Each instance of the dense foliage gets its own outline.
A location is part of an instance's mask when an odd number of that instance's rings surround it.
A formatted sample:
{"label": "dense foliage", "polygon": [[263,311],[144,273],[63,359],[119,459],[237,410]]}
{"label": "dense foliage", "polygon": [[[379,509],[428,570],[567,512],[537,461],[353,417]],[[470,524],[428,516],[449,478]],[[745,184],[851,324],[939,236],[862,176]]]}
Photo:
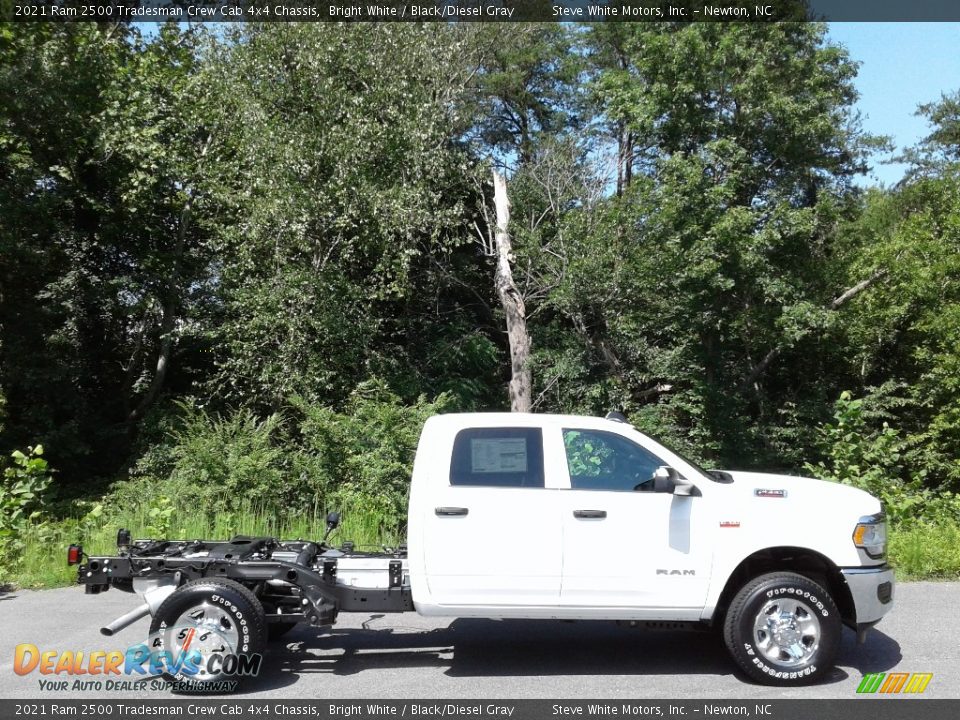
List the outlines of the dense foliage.
{"label": "dense foliage", "polygon": [[0,572],[4,573],[15,567],[18,560],[24,553],[24,537],[28,530],[41,523],[51,481],[47,463],[43,458],[43,446],[37,446],[29,449],[28,454],[18,451],[12,453],[9,464],[0,477]]}
{"label": "dense foliage", "polygon": [[434,411],[504,409],[510,362],[488,252],[491,162],[507,172],[513,206],[514,274],[526,302],[536,411],[625,412],[639,425],[713,466],[805,471],[863,486],[883,497],[896,517],[955,521],[960,459],[960,94],[920,108],[932,125],[928,140],[904,154],[912,170],[898,187],[860,190],[853,182],[883,139],[865,136],[853,111],[856,65],[819,24],[412,25],[254,24],[209,30],[172,24],[145,35],[133,26],[80,24],[0,26],[0,454],[43,443],[53,480],[38,455],[15,455],[4,476],[20,490],[3,498],[0,535],[38,510],[25,494],[57,489],[53,512],[74,517],[81,529],[112,508],[143,506],[145,528],[178,533],[177,514],[192,506],[229,518],[254,506],[264,513],[362,506],[380,530],[400,534],[408,470],[420,425]]}

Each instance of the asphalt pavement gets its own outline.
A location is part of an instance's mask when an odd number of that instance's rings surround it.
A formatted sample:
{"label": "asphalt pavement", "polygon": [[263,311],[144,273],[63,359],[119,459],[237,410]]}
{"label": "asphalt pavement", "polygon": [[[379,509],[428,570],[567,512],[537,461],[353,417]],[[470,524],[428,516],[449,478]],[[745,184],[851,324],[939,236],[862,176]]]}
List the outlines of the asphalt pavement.
{"label": "asphalt pavement", "polygon": [[[326,633],[299,627],[268,649],[263,673],[245,683],[237,694],[252,699],[362,699],[681,698],[853,698],[863,674],[875,672],[925,672],[935,674],[923,696],[935,698],[960,698],[960,628],[956,622],[960,599],[960,582],[926,582],[898,584],[895,608],[859,647],[852,632],[845,630],[836,670],[817,686],[788,690],[754,685],[737,672],[716,633],[636,630],[607,622],[575,622],[422,618],[415,614],[342,614],[338,623]],[[41,650],[123,650],[145,639],[149,620],[142,620],[111,638],[101,636],[98,628],[139,604],[139,597],[115,590],[98,596],[85,595],[80,588],[0,593],[0,698],[124,699],[166,697],[155,690],[43,692],[38,681],[55,677],[34,672],[21,676],[13,672],[15,645],[30,642]]]}

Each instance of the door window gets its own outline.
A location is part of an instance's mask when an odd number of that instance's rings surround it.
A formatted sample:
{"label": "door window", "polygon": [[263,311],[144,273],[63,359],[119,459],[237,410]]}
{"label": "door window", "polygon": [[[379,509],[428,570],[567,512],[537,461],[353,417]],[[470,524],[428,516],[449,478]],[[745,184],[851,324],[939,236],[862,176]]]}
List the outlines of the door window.
{"label": "door window", "polygon": [[572,489],[586,489],[614,491],[653,491],[653,474],[657,468],[667,463],[631,440],[611,432],[595,430],[565,429],[563,435],[570,479]]}
{"label": "door window", "polygon": [[542,436],[540,428],[470,428],[459,431],[454,441],[450,474],[450,485],[543,488],[544,484]]}

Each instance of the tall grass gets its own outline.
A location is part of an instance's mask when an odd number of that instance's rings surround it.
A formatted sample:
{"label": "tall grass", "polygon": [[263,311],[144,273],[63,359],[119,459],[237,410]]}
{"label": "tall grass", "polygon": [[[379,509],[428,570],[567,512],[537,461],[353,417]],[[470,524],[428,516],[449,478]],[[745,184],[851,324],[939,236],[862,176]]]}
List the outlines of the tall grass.
{"label": "tall grass", "polygon": [[[119,528],[128,528],[134,538],[227,540],[236,535],[267,536],[290,540],[299,539],[318,541],[326,531],[326,510],[318,505],[300,512],[280,513],[275,510],[248,503],[231,512],[207,513],[201,508],[171,507],[165,518],[150,514],[157,506],[142,505],[104,513],[102,521],[92,525],[70,519],[31,528],[24,537],[26,547],[23,560],[12,577],[3,579],[18,587],[33,588],[65,586],[76,582],[76,567],[66,566],[66,548],[70,543],[82,542],[85,552],[91,555],[110,555],[116,552],[116,535]],[[341,525],[331,536],[329,544],[338,545],[345,541],[352,541],[358,549],[392,547],[405,542],[403,538],[385,528],[394,526],[388,520],[358,503],[357,507],[346,506],[341,508]]]}
{"label": "tall grass", "polygon": [[889,554],[891,564],[896,568],[898,580],[943,579],[960,580],[960,525],[945,521],[933,524],[917,524],[910,527],[893,527],[890,537]]}

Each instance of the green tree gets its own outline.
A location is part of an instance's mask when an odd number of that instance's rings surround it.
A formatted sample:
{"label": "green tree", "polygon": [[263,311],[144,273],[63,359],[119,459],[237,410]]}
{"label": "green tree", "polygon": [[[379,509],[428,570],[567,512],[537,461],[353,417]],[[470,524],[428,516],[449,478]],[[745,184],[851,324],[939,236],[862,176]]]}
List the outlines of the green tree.
{"label": "green tree", "polygon": [[[906,435],[909,461],[906,466],[911,478],[923,480],[929,487],[960,490],[960,411],[960,384],[957,379],[960,365],[960,245],[960,172],[956,166],[943,168],[936,177],[923,173],[892,192],[874,192],[868,196],[863,213],[846,233],[853,273],[884,271],[884,283],[863,302],[849,309],[846,342],[851,349],[851,377],[871,396],[888,406],[889,413]],[[895,387],[892,395],[884,389],[892,383]]]}
{"label": "green tree", "polygon": [[950,94],[944,94],[939,101],[920,105],[916,114],[926,118],[932,128],[932,132],[916,147],[907,149],[899,159],[911,163],[908,177],[915,177],[920,175],[935,176],[941,171],[960,162],[960,90]]}
{"label": "green tree", "polygon": [[123,462],[134,428],[171,380],[187,384],[190,377],[176,374],[178,337],[190,331],[191,309],[204,295],[208,256],[204,254],[205,214],[210,208],[199,175],[209,137],[202,122],[203,92],[196,82],[195,33],[168,24],[148,42],[126,25],[29,25],[0,42],[0,245],[2,282],[0,320],[5,340],[0,349],[0,382],[8,401],[10,419],[3,442],[7,447],[41,439],[70,478],[112,471]]}
{"label": "green tree", "polygon": [[851,211],[851,178],[863,168],[863,146],[852,109],[854,67],[843,50],[826,42],[824,26],[813,24],[698,24],[670,26],[638,24],[616,29],[597,28],[586,32],[586,49],[596,61],[591,95],[618,143],[617,161],[631,166],[618,172],[621,195],[595,209],[603,218],[570,217],[568,221],[587,232],[570,232],[569,267],[552,298],[560,322],[580,336],[579,350],[564,340],[556,369],[571,373],[564,405],[595,412],[613,406],[636,413],[651,428],[727,462],[798,464],[798,449],[810,446],[805,417],[820,415],[833,390],[814,380],[828,376],[834,353],[828,340],[838,309],[868,289],[843,285],[831,244],[836,224]]}
{"label": "green tree", "polygon": [[476,80],[473,95],[476,106],[469,109],[475,118],[477,135],[484,148],[515,159],[517,167],[532,161],[540,146],[551,137],[577,130],[579,119],[574,101],[583,62],[574,50],[573,33],[556,23],[527,23],[516,25],[495,23],[478,26],[473,34],[467,36],[476,56]]}
{"label": "green tree", "polygon": [[210,328],[219,370],[210,386],[225,400],[272,410],[283,406],[291,395],[322,402],[341,402],[360,381],[375,373],[415,394],[436,370],[450,368],[436,357],[450,339],[438,324],[472,317],[451,277],[458,263],[468,270],[472,258],[459,249],[468,238],[465,198],[470,198],[470,160],[457,143],[464,127],[457,115],[468,72],[460,72],[460,44],[452,29],[437,25],[352,26],[274,24],[239,28],[229,44],[212,46],[208,71],[216,74],[221,116],[233,126],[234,143],[229,185],[236,222],[218,234],[218,290],[221,302],[215,327]]}

